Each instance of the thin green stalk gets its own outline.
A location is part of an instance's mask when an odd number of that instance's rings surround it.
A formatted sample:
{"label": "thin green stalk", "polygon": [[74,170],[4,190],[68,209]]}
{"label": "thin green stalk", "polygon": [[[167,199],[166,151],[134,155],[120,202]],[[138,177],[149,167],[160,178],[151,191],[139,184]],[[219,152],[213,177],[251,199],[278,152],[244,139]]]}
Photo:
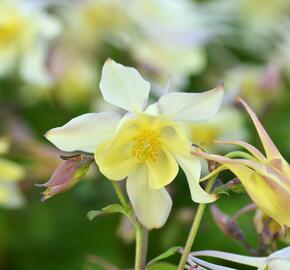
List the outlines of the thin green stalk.
{"label": "thin green stalk", "polygon": [[131,208],[126,199],[119,185],[116,181],[111,181],[112,183],[118,198],[124,209],[127,213],[129,213],[131,209]]}
{"label": "thin green stalk", "polygon": [[147,253],[147,246],[148,232],[144,227],[144,226],[137,221],[134,216],[132,212],[132,208],[131,207],[127,201],[118,183],[114,181],[112,181],[112,183],[118,198],[124,209],[128,215],[128,217],[135,229],[136,240],[135,263],[135,270],[143,270],[145,269]]}
{"label": "thin green stalk", "polygon": [[[194,219],[188,238],[182,255],[181,259],[179,263],[178,270],[184,270],[185,268],[186,263],[192,247],[198,231],[203,215],[207,204],[203,203],[200,203],[198,207],[197,212]],[[205,190],[206,192],[210,192],[212,188],[216,178],[216,175],[209,180]]]}
{"label": "thin green stalk", "polygon": [[135,270],[144,270],[146,265],[147,249],[147,247],[148,231],[139,223],[136,229],[136,242],[135,261]]}

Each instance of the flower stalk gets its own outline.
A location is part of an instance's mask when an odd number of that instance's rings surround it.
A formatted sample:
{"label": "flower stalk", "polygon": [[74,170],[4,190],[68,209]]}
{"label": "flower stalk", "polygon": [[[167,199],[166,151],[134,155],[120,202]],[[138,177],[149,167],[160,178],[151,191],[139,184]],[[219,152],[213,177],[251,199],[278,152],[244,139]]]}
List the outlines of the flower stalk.
{"label": "flower stalk", "polygon": [[136,229],[136,238],[135,265],[135,270],[144,270],[146,265],[147,250],[148,234],[148,230],[140,223],[138,223]]}
{"label": "flower stalk", "polygon": [[[207,204],[205,203],[200,203],[198,207],[197,212],[194,219],[185,247],[183,251],[181,259],[178,266],[178,270],[184,270],[187,261],[197,234],[203,215]],[[216,179],[217,175],[215,175],[209,180],[207,185],[205,189],[206,192],[210,192]]]}
{"label": "flower stalk", "polygon": [[147,254],[148,231],[145,228],[142,224],[137,221],[133,214],[133,211],[131,207],[127,201],[118,183],[114,181],[112,181],[113,186],[119,200],[124,209],[128,215],[129,220],[134,227],[135,229],[136,240],[135,257],[135,270],[143,270],[145,269]]}

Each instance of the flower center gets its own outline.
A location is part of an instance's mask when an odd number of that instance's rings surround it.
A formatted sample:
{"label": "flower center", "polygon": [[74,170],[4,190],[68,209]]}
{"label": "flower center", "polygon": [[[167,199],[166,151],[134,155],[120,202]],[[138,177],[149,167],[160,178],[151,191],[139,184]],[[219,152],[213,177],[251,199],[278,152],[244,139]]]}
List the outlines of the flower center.
{"label": "flower center", "polygon": [[161,142],[160,141],[160,135],[155,131],[150,129],[146,129],[141,132],[136,136],[133,139],[135,143],[132,149],[132,155],[137,158],[138,161],[143,163],[144,162],[154,162],[160,153]]}

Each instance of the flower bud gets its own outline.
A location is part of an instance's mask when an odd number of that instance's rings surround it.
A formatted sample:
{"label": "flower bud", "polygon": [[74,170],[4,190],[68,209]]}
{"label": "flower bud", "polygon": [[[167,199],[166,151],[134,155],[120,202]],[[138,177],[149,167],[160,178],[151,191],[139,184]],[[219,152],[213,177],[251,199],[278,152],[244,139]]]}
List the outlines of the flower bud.
{"label": "flower bud", "polygon": [[58,167],[50,179],[45,183],[37,186],[43,186],[48,188],[41,194],[43,195],[42,200],[43,201],[59,193],[61,193],[69,189],[79,181],[87,172],[91,164],[95,160],[91,156],[80,154],[82,155],[78,155],[62,158],[66,160],[63,164]]}
{"label": "flower bud", "polygon": [[211,210],[212,214],[217,225],[223,232],[226,235],[235,239],[240,240],[244,240],[244,236],[242,231],[236,221],[231,218],[231,217],[227,215],[219,209],[216,205],[212,205]]}

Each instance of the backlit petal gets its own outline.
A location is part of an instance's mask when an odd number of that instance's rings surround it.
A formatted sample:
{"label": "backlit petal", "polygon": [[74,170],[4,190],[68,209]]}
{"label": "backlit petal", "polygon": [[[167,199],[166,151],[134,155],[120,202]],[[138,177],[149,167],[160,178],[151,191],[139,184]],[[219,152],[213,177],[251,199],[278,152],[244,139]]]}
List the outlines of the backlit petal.
{"label": "backlit petal", "polygon": [[185,132],[184,131],[178,124],[174,123],[174,124],[171,122],[164,126],[160,131],[163,145],[173,153],[182,155],[186,156],[190,156],[190,153],[191,143],[188,139]]}
{"label": "backlit petal", "polygon": [[159,112],[159,114],[169,115],[171,117],[175,120],[182,121],[192,121],[192,122],[209,120],[214,117],[218,110],[222,102],[223,94],[224,92],[222,84],[216,88],[212,90],[200,93],[170,93],[161,97],[158,102],[148,107],[146,110],[149,113]]}
{"label": "backlit petal", "polygon": [[113,180],[121,180],[128,176],[136,167],[138,163],[137,159],[132,155],[132,150],[134,142],[133,138],[135,137],[138,131],[138,127],[134,121],[127,121],[119,128],[118,132],[113,139],[106,142],[100,145],[97,149],[95,156],[96,163],[97,163],[102,174],[104,174],[108,179]]}
{"label": "backlit petal", "polygon": [[262,265],[266,262],[267,258],[268,257],[254,257],[239,255],[233,253],[217,251],[213,250],[205,250],[203,251],[196,251],[191,253],[192,256],[202,256],[218,258],[242,264],[258,267]]}
{"label": "backlit petal", "polygon": [[23,169],[16,163],[12,161],[0,158],[0,181],[3,180],[8,181],[19,181],[23,177],[25,173]]}
{"label": "backlit petal", "polygon": [[185,173],[189,186],[192,200],[195,202],[200,203],[209,203],[215,201],[217,198],[217,196],[213,194],[209,194],[203,190],[199,183],[201,172],[201,165],[200,161],[196,158],[193,158],[187,159],[181,156],[176,156],[176,158],[179,164]]}
{"label": "backlit petal", "polygon": [[101,80],[100,85],[100,89],[105,100],[110,103],[131,112],[138,111],[142,111],[146,104],[148,97],[150,89],[150,83],[144,80],[138,72],[138,71],[133,68],[124,66],[115,62],[114,60],[108,59],[103,67]]}
{"label": "backlit petal", "polygon": [[171,153],[167,150],[163,149],[156,160],[157,161],[155,161],[151,163],[147,163],[149,180],[149,184],[150,188],[155,189],[159,189],[165,186],[173,181],[177,174],[179,169],[178,165],[175,159]]}
{"label": "backlit petal", "polygon": [[24,205],[24,198],[19,187],[16,183],[5,181],[0,181],[0,205],[6,208],[18,208]]}
{"label": "backlit petal", "polygon": [[282,158],[282,157],[279,151],[274,144],[266,131],[259,120],[256,114],[252,110],[249,106],[244,100],[240,99],[239,98],[239,102],[242,104],[249,114],[252,120],[253,121],[262,143],[265,151],[266,153],[267,158]]}
{"label": "backlit petal", "polygon": [[215,143],[224,144],[230,144],[240,146],[244,148],[250,153],[259,161],[263,163],[267,162],[265,158],[258,149],[248,143],[241,141],[237,140],[235,141],[215,141]]}
{"label": "backlit petal", "polygon": [[61,127],[54,128],[48,131],[45,135],[46,138],[54,144],[61,150],[70,152],[73,151],[82,151],[92,153],[96,151],[98,145],[108,139],[112,137],[118,124],[120,117],[117,113],[109,112],[105,112],[101,113],[90,113],[82,115],[71,120],[68,123]]}
{"label": "backlit petal", "polygon": [[[203,260],[197,258],[193,256],[190,256],[188,260],[188,262],[194,266],[196,265],[206,267],[207,269],[214,270],[236,270],[238,269],[226,267],[219,265],[207,262]],[[203,269],[205,268],[201,268],[199,269]],[[192,268],[187,268],[190,269]]]}
{"label": "backlit petal", "polygon": [[138,219],[146,228],[151,229],[158,228],[162,227],[165,223],[168,217],[171,210],[172,205],[172,201],[170,196],[165,188],[158,189],[152,189],[149,187],[148,176],[148,172],[146,166],[141,166],[131,174],[127,177],[127,191],[135,212]]}

